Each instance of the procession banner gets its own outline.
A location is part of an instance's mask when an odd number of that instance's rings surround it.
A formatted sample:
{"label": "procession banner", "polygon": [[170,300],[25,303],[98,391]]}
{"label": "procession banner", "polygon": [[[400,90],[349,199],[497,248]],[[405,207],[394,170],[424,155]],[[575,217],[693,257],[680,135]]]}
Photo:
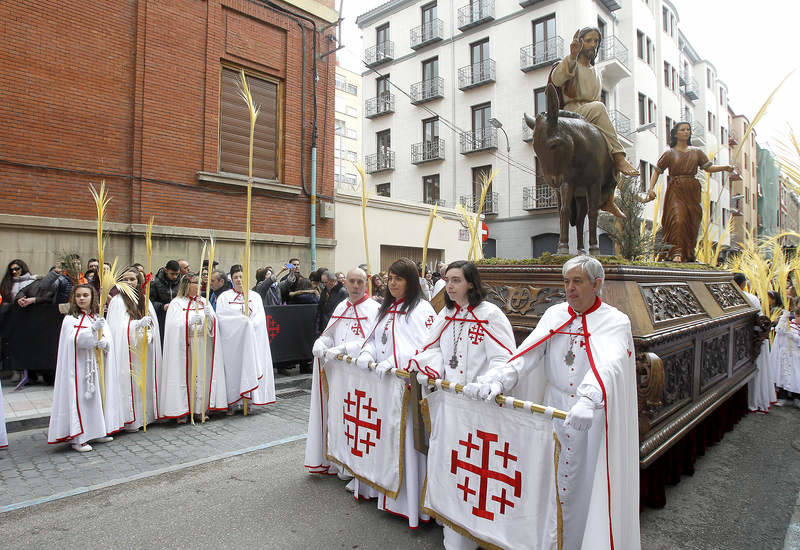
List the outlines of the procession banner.
{"label": "procession banner", "polygon": [[561,517],[555,494],[555,482],[560,447],[554,435],[553,421],[546,416],[475,400],[446,391],[436,391],[424,399],[422,409],[430,435],[426,478],[422,498],[423,512],[435,517],[458,532],[473,539],[483,548],[503,548],[524,549],[559,548]]}
{"label": "procession banner", "polygon": [[274,364],[288,362],[308,360],[312,359],[312,349],[315,338],[314,331],[314,322],[317,309],[317,305],[307,304],[301,305],[291,305],[269,306],[265,307],[265,313],[272,360]]}
{"label": "procession banner", "polygon": [[403,464],[406,416],[409,393],[406,382],[391,374],[380,378],[372,371],[366,372],[353,365],[332,358],[326,362],[323,374],[323,384],[328,393],[326,453],[328,460],[346,467],[356,477],[391,498],[396,498],[403,478]]}

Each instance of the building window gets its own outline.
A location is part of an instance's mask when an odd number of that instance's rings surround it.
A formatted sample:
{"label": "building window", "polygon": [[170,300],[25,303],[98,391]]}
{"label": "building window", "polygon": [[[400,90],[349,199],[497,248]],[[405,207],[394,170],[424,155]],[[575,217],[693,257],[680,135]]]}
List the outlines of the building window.
{"label": "building window", "polygon": [[389,152],[391,149],[391,130],[387,129],[376,133],[376,150],[378,157],[378,166],[385,166],[388,161]]}
{"label": "building window", "polygon": [[641,126],[647,124],[647,99],[644,94],[638,93],[638,102],[639,124]]}
{"label": "building window", "polygon": [[376,184],[376,195],[383,197],[391,197],[390,190],[390,183]]}
{"label": "building window", "polygon": [[534,90],[534,100],[535,114],[537,115],[546,112],[546,88],[542,87]]}
{"label": "building window", "polygon": [[709,111],[708,113],[707,111],[707,120],[709,132],[713,132],[714,131],[713,118],[714,115]]}
{"label": "building window", "polygon": [[386,74],[376,79],[376,97],[380,99],[380,98],[388,96],[390,94],[391,90],[389,75],[390,74]]}
{"label": "building window", "polygon": [[549,59],[558,57],[556,50],[556,18],[554,13],[545,17],[532,22],[533,36],[534,59]]}
{"label": "building window", "polygon": [[357,117],[358,115],[358,110],[353,106],[347,105],[345,108],[345,112],[348,116]]}
{"label": "building window", "polygon": [[675,34],[676,20],[673,14],[670,14],[670,36],[674,38]]}
{"label": "building window", "polygon": [[[249,112],[239,93],[241,80],[239,71],[223,67],[220,110],[219,171],[244,175],[248,175],[249,147]],[[253,163],[253,177],[273,180],[280,180],[280,171],[279,155],[282,137],[280,133],[282,123],[278,109],[278,98],[281,91],[280,82],[247,75],[247,81],[255,103],[260,106],[260,113],[256,122],[254,134]]]}
{"label": "building window", "polygon": [[490,73],[490,67],[488,61],[490,57],[489,50],[489,39],[487,38],[470,45],[470,52],[472,79],[473,83],[481,82],[489,79]]}
{"label": "building window", "polygon": [[646,49],[645,35],[641,31],[637,31],[637,55],[639,59],[645,60],[645,47]]}
{"label": "building window", "polygon": [[334,131],[335,135],[340,136],[345,136],[346,134],[346,126],[344,121],[337,119],[335,119],[335,129]]}
{"label": "building window", "polygon": [[440,199],[440,179],[439,174],[423,176],[423,201],[427,204],[436,204]]}
{"label": "building window", "polygon": [[665,117],[665,122],[666,134],[665,134],[667,142],[669,142],[670,138],[670,133],[673,126],[673,120],[669,117]]}
{"label": "building window", "polygon": [[[435,57],[422,62],[422,77],[425,89],[422,97],[429,97],[433,95],[433,87],[439,84],[435,82],[438,77],[438,57]],[[436,90],[439,94],[442,90]]]}
{"label": "building window", "polygon": [[422,121],[423,141],[423,160],[439,159],[444,152],[440,150],[439,133],[439,117],[434,117]]}
{"label": "building window", "polygon": [[720,105],[723,106],[725,105],[725,90],[720,85],[719,93],[719,97]]}
{"label": "building window", "polygon": [[652,100],[648,98],[648,123],[652,123],[656,121],[656,105]]}
{"label": "building window", "polygon": [[383,59],[391,54],[390,33],[389,23],[386,23],[376,28],[377,59]]}
{"label": "building window", "polygon": [[652,67],[655,56],[654,47],[653,43],[649,37],[646,39],[647,47],[647,64]]}
{"label": "building window", "polygon": [[712,69],[707,68],[706,72],[707,82],[707,88],[709,89],[713,89],[713,74],[711,70]]}
{"label": "building window", "polygon": [[[476,202],[475,207],[477,210],[477,202],[482,192],[482,182],[486,180],[490,177],[492,169],[492,165],[486,165],[472,168],[472,192]],[[491,188],[491,183],[487,192],[486,201],[484,208],[487,212],[493,210],[489,207]]]}
{"label": "building window", "polygon": [[425,39],[432,37],[434,32],[434,27],[437,16],[437,2],[434,1],[421,7],[421,19],[423,35]]}
{"label": "building window", "polygon": [[356,129],[352,128],[347,128],[346,131],[346,137],[352,139],[358,139],[358,133]]}
{"label": "building window", "polygon": [[664,63],[664,86],[667,88],[672,89],[671,80],[671,68],[669,63],[665,62]]}
{"label": "building window", "polygon": [[648,169],[647,170],[648,163],[642,159],[639,163],[639,170],[640,174],[639,179],[639,192],[645,192],[647,183],[646,180],[646,176]]}
{"label": "building window", "polygon": [[487,103],[471,107],[472,115],[472,125],[474,149],[482,149],[491,145],[491,134],[488,130],[492,127],[488,120],[491,118],[491,104]]}
{"label": "building window", "polygon": [[662,7],[662,26],[663,30],[665,33],[669,33],[669,11],[666,7]]}
{"label": "building window", "polygon": [[672,71],[672,90],[677,92],[678,86],[679,88],[677,73],[676,69],[673,66]]}

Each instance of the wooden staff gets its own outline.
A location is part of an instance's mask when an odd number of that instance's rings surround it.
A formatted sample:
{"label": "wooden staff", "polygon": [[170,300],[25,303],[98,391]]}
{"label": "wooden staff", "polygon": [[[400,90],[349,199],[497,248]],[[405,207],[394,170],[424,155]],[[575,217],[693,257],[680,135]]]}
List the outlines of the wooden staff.
{"label": "wooden staff", "polygon": [[[94,200],[97,214],[96,229],[99,268],[97,276],[99,277],[100,285],[99,308],[98,316],[104,317],[105,300],[108,295],[104,291],[108,277],[105,275],[104,262],[104,252],[105,244],[103,234],[103,227],[105,211],[110,201],[105,188],[105,182],[103,179],[98,192],[90,183],[90,191]],[[104,408],[105,404],[104,361],[103,350],[97,349],[96,354],[101,391],[101,400]],[[98,341],[102,338],[102,330],[99,330],[97,334]]]}
{"label": "wooden staff", "polygon": [[[200,423],[204,423],[206,418],[206,404],[205,400],[206,394],[206,375],[207,355],[208,329],[207,325],[208,319],[204,317],[203,359],[202,371],[203,385],[203,392],[201,396],[201,405],[203,412]],[[206,297],[206,305],[210,305],[210,296],[211,286],[210,281],[213,267],[215,252],[215,242],[213,232],[210,237],[208,266],[207,270]],[[202,280],[202,262],[201,264],[201,282]],[[213,348],[212,350],[212,359],[213,357]]]}
{"label": "wooden staff", "polygon": [[[195,425],[194,415],[196,414],[197,388],[198,361],[199,349],[199,338],[197,325],[193,329],[192,371],[191,376],[191,387],[190,410],[191,423]],[[205,258],[206,252],[206,244],[204,241],[202,250],[200,263],[201,269],[198,279],[198,292],[195,301],[195,315],[199,314],[200,299],[202,295],[200,291],[200,286],[202,279],[202,264]],[[204,410],[200,413],[205,416]]]}
{"label": "wooden staff", "polygon": [[[149,220],[145,236],[146,244],[146,271],[148,274],[145,281],[144,296],[145,301],[144,308],[144,316],[149,317],[149,310],[150,284],[148,279],[152,276],[152,232],[155,218],[151,216]],[[143,352],[141,357],[142,371],[142,378],[140,385],[143,407],[143,431],[146,432],[147,424],[147,381],[148,333],[149,329],[145,327],[144,331]]]}

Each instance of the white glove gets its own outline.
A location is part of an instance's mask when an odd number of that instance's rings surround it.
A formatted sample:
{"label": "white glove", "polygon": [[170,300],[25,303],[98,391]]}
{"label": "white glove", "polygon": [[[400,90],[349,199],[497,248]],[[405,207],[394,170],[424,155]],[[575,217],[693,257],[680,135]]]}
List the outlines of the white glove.
{"label": "white glove", "polygon": [[192,326],[198,326],[202,324],[205,317],[201,314],[192,313],[189,317],[189,325]]}
{"label": "white glove", "polygon": [[136,321],[136,329],[138,330],[142,330],[146,328],[152,328],[152,319],[150,316],[146,316]]}
{"label": "white glove", "polygon": [[465,385],[463,390],[463,394],[472,399],[478,400],[481,387],[486,385],[482,383],[472,382]]}
{"label": "white glove", "polygon": [[369,370],[369,364],[373,362],[373,358],[367,353],[363,353],[359,355],[355,362],[356,366],[364,370]]}
{"label": "white glove", "polygon": [[418,383],[423,387],[428,387],[428,380],[432,379],[426,373],[416,371],[416,378]]}
{"label": "white glove", "polygon": [[110,346],[109,341],[105,338],[98,340],[95,345],[96,348],[102,350],[102,351],[106,351],[108,350]]}
{"label": "white glove", "polygon": [[207,303],[204,308],[204,313],[207,318],[213,317],[214,313],[213,307],[209,304]]}
{"label": "white glove", "polygon": [[104,329],[106,325],[106,320],[102,317],[97,318],[92,324],[92,329],[96,332]]}
{"label": "white glove", "polygon": [[479,397],[489,402],[495,401],[495,397],[500,394],[503,393],[504,389],[503,385],[498,381],[493,381],[487,384],[481,384],[478,394]]}
{"label": "white glove", "polygon": [[345,346],[343,345],[341,346],[333,346],[328,348],[324,351],[324,355],[325,359],[330,360],[335,359],[339,355],[346,354]]}
{"label": "white glove", "polygon": [[583,396],[570,409],[565,420],[564,424],[573,428],[578,431],[585,431],[589,430],[592,424],[594,415],[594,403],[588,398]]}
{"label": "white glove", "polygon": [[388,372],[390,372],[393,367],[391,363],[387,360],[382,360],[384,361],[379,362],[375,368],[375,371],[379,378],[383,378]]}
{"label": "white glove", "polygon": [[317,339],[313,346],[312,351],[312,355],[316,358],[321,360],[325,358],[325,352],[327,348],[324,343],[321,339]]}

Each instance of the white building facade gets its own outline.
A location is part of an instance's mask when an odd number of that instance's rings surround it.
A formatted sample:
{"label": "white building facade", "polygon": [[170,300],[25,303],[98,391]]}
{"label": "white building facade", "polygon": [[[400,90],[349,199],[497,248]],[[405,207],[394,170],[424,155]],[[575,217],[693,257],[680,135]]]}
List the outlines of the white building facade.
{"label": "white building facade", "polygon": [[[474,211],[479,200],[481,175],[498,170],[483,210],[490,234],[485,255],[520,259],[555,251],[558,238],[558,223],[553,192],[536,179],[536,161],[522,114],[545,111],[544,91],[551,65],[569,53],[569,44],[576,30],[586,26],[600,27],[604,39],[596,62],[603,86],[602,96],[631,163],[647,173],[640,184],[646,188],[651,168],[668,146],[668,125],[688,117],[703,124],[707,111],[716,125],[727,126],[727,104],[720,106],[720,86],[714,70],[712,89],[697,89],[696,100],[687,97],[686,75],[697,79],[711,65],[697,56],[680,33],[677,12],[668,0],[440,0],[434,1],[392,0],[362,15],[356,21],[364,36],[364,70],[362,84],[364,101],[363,150],[369,186],[376,194],[407,201],[439,204],[451,207],[459,203]],[[714,152],[719,147],[721,126],[710,132],[695,132],[696,144]],[[730,200],[719,178],[711,197],[727,206]],[[605,235],[600,236],[601,253],[614,254],[613,242]],[[725,150],[714,161],[727,163]]]}

